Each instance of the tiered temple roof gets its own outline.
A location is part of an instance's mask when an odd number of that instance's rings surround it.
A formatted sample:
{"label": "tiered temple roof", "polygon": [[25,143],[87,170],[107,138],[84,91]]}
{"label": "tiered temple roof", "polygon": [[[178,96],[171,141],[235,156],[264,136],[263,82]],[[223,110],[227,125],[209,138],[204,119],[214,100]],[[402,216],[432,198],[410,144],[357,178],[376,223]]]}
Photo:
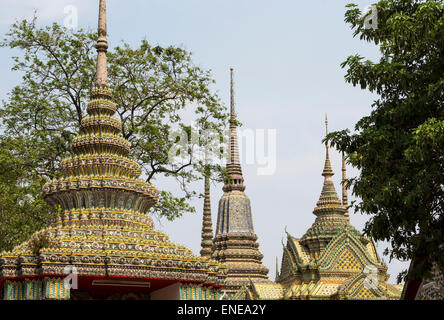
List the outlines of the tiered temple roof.
{"label": "tiered temple roof", "polygon": [[232,295],[245,284],[251,281],[258,283],[268,283],[268,270],[262,263],[263,256],[258,247],[257,236],[254,231],[251,209],[250,200],[244,192],[245,188],[243,175],[239,159],[239,154],[237,136],[237,124],[235,112],[234,93],[233,68],[230,69],[231,83],[231,108],[229,145],[230,157],[226,167],[228,177],[225,181],[223,189],[224,193],[219,202],[219,206],[216,232],[214,240],[213,253],[212,257],[216,260],[225,264],[228,269],[228,275],[225,289],[228,296]]}
{"label": "tiered temple roof", "polygon": [[[113,116],[116,111],[116,105],[112,100],[112,92],[108,85],[106,53],[108,47],[106,27],[106,0],[100,0],[97,49],[98,55],[95,83],[87,109],[88,116],[82,119],[80,133],[72,142],[73,157],[64,159],[61,164],[61,178],[46,184],[43,189],[43,197],[49,204],[59,207],[59,212],[45,229],[33,235],[31,239],[8,252],[0,253],[0,289],[4,288],[4,299],[67,299],[83,292],[91,298],[105,298],[112,292],[137,292],[145,294],[177,282],[193,284],[214,288],[223,286],[226,276],[226,268],[213,260],[195,256],[188,248],[171,242],[166,234],[155,230],[148,212],[158,198],[157,191],[152,185],[138,178],[141,172],[139,164],[129,158],[130,143],[120,135],[122,123]],[[71,290],[63,280],[68,270],[72,271],[74,267],[78,277],[79,290]],[[205,294],[217,296],[212,292],[203,290]]]}

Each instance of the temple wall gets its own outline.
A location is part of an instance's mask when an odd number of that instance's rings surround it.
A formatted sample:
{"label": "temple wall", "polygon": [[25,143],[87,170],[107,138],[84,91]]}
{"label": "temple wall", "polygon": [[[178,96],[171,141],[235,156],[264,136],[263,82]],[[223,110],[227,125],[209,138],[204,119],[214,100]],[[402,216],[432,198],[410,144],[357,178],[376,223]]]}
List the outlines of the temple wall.
{"label": "temple wall", "polygon": [[180,300],[220,300],[221,296],[221,291],[213,288],[200,285],[188,284],[182,284],[180,288]]}
{"label": "temple wall", "polygon": [[63,279],[59,278],[46,278],[42,280],[35,280],[29,279],[22,281],[6,281],[4,286],[3,299],[6,300],[66,300],[70,299],[70,289],[66,287]]}

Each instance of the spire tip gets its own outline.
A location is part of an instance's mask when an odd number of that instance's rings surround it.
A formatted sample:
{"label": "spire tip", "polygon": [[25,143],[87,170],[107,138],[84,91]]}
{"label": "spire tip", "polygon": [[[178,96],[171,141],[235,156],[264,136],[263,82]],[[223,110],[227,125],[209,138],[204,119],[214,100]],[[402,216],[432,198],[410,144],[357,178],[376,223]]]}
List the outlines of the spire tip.
{"label": "spire tip", "polygon": [[[327,140],[326,142],[325,140],[326,156],[324,168],[322,175],[325,177],[334,175],[334,174],[331,167],[329,156],[329,148]],[[327,137],[328,133],[328,122],[327,113],[325,116],[326,135]]]}
{"label": "spire tip", "polygon": [[230,67],[230,116],[232,120],[236,118],[235,111],[234,90],[234,77],[233,72],[234,68],[232,67]]}
{"label": "spire tip", "polygon": [[347,180],[346,171],[346,165],[344,152],[342,152],[342,203],[346,208],[347,206],[347,210],[345,213],[345,217],[346,215],[349,219],[348,204],[348,196],[346,178]]}
{"label": "spire tip", "polygon": [[96,71],[96,76],[95,83],[97,87],[104,87],[108,86],[108,77],[106,53],[108,48],[107,35],[106,7],[106,0],[100,0],[99,5],[98,30],[98,37],[96,45],[96,49],[98,54],[97,60]]}
{"label": "spire tip", "polygon": [[235,108],[234,89],[234,84],[233,67],[230,67],[230,117],[229,121],[230,125],[229,140],[229,158],[227,162],[227,169],[229,177],[225,183],[223,189],[225,193],[232,190],[237,190],[244,191],[245,187],[243,184],[244,180],[242,175],[241,164],[240,166],[238,143],[237,132],[237,128]]}
{"label": "spire tip", "polygon": [[326,135],[328,135],[328,118],[326,113],[325,118],[325,123],[326,131]]}

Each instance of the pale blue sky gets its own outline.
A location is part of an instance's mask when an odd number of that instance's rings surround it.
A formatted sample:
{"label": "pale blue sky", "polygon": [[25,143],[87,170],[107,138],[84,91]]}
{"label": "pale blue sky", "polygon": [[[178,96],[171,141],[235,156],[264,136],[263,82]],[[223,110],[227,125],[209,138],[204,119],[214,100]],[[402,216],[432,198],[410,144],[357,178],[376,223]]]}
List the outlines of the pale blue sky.
{"label": "pale blue sky", "polygon": [[[122,39],[136,46],[144,37],[153,44],[181,46],[193,52],[194,62],[205,69],[211,69],[216,83],[215,88],[227,106],[229,99],[229,66],[235,67],[237,114],[245,129],[277,129],[277,170],[272,176],[257,176],[257,165],[243,165],[246,191],[252,202],[253,218],[265,264],[270,270],[270,278],[274,280],[276,255],[281,259],[282,251],[281,241],[285,236],[284,227],[295,237],[301,237],[313,222],[315,217],[312,212],[319,197],[323,181],[321,175],[325,154],[321,140],[324,134],[324,115],[328,113],[330,130],[352,129],[357,120],[370,112],[373,95],[345,83],[344,78],[345,71],[339,65],[349,55],[358,53],[371,59],[379,57],[377,47],[353,38],[349,26],[344,23],[345,4],[353,2],[364,8],[371,4],[371,0],[354,1],[238,0],[136,0],[128,1],[108,0],[108,29],[110,46],[116,45]],[[0,36],[4,35],[15,18],[32,16],[34,8],[38,9],[39,24],[62,23],[65,17],[63,9],[67,4],[78,7],[79,27],[96,29],[98,1],[84,0],[59,1],[2,0],[0,15]],[[196,200],[197,213],[173,222],[164,221],[156,222],[156,227],[168,233],[173,241],[186,245],[199,254],[202,202]],[[8,91],[20,81],[20,75],[10,72],[12,51],[3,48],[0,52],[0,99],[5,99]],[[335,174],[336,190],[340,191],[340,156],[333,150],[331,156]],[[213,223],[216,219],[217,203],[222,194],[221,185],[212,185]],[[397,273],[409,264],[393,260],[389,265],[390,282],[394,282]],[[351,223],[360,230],[368,217],[351,213]],[[382,253],[385,244],[378,244],[378,251]],[[170,183],[159,181],[162,186],[169,187]],[[349,175],[357,174],[350,167]]]}

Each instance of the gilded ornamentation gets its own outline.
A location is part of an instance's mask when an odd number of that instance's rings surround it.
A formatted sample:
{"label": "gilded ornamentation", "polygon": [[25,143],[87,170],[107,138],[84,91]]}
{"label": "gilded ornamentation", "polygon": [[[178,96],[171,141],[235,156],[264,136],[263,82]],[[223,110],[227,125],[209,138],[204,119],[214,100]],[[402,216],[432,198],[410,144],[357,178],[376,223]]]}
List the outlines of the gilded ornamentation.
{"label": "gilded ornamentation", "polygon": [[[333,172],[330,164],[328,145],[326,145],[326,158],[323,172],[324,182],[320,197],[313,212],[316,218],[313,224],[299,240],[287,233],[287,244],[284,246],[280,272],[278,270],[275,283],[263,285],[252,282],[236,293],[235,299],[294,299],[298,300],[309,299],[399,299],[401,292],[397,286],[388,283],[387,267],[378,256],[373,242],[362,235],[353,227],[349,223],[347,196],[343,194],[343,203],[339,199],[332,180]],[[343,161],[343,179],[345,180],[345,165]]]}

